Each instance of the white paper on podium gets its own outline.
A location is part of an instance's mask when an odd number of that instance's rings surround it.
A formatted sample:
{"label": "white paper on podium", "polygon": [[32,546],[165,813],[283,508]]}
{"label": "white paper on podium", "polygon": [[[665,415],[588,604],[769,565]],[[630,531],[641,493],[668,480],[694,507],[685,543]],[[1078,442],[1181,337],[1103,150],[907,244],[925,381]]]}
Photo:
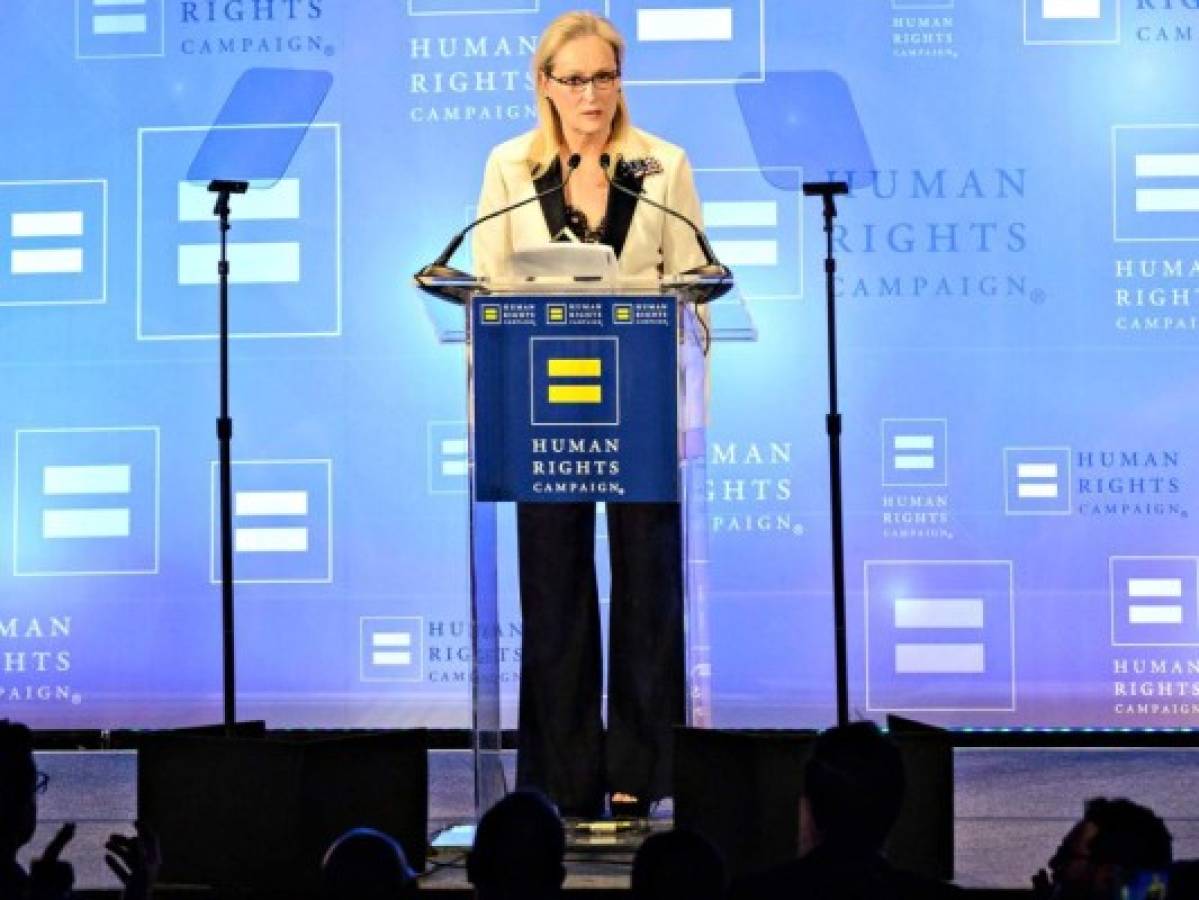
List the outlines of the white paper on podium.
{"label": "white paper on podium", "polygon": [[613,248],[605,244],[574,242],[550,242],[544,244],[528,246],[514,251],[510,259],[510,269],[513,276],[518,279],[569,278],[607,282],[616,280],[618,273],[618,262]]}

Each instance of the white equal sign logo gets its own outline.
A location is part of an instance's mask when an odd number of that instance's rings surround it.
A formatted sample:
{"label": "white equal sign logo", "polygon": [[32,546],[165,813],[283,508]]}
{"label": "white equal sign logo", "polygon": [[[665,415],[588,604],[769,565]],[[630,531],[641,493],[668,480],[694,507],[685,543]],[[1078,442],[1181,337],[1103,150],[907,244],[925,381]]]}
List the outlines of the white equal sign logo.
{"label": "white equal sign logo", "polygon": [[1102,5],[1101,0],[1042,0],[1042,15],[1044,19],[1065,20],[1102,19]]}
{"label": "white equal sign logo", "polygon": [[148,31],[148,19],[145,9],[147,0],[93,0],[92,33],[98,36],[144,34]]}
{"label": "white equal sign logo", "polygon": [[1183,580],[1179,578],[1160,578],[1130,577],[1127,581],[1127,593],[1130,600],[1128,608],[1129,625],[1181,625],[1183,621]]}
{"label": "white equal sign logo", "polygon": [[[298,241],[235,242],[228,243],[229,277],[233,284],[282,284],[299,282],[301,273],[301,247]],[[234,198],[232,218],[235,222],[258,221],[298,220],[300,216],[300,180],[286,177],[268,188],[253,188],[244,195]],[[219,243],[181,244],[178,248],[178,282],[181,286],[214,285],[218,280]],[[178,188],[179,221],[184,222],[206,222],[212,219],[213,196],[204,185],[180,181]]]}
{"label": "white equal sign logo", "polygon": [[730,42],[734,40],[733,11],[731,5],[718,7],[666,8],[641,8],[637,9],[636,28],[637,40],[641,42]]}
{"label": "white equal sign logo", "polygon": [[[127,465],[50,465],[42,469],[42,492],[45,497],[89,498],[94,505],[99,497],[128,496],[131,492],[131,467]],[[131,531],[131,511],[129,506],[74,506],[42,510],[42,534],[44,539],[128,538]],[[88,502],[85,498],[74,502]]]}
{"label": "white equal sign logo", "polygon": [[[779,214],[777,201],[717,201],[703,203],[704,229],[718,234],[711,242],[714,252],[724,264],[732,266],[778,266],[779,248],[777,239],[749,238],[748,231],[777,230]],[[718,235],[737,230],[743,231],[743,236],[722,237]]]}
{"label": "white equal sign logo", "polygon": [[1059,495],[1059,467],[1057,463],[1048,462],[1046,463],[1018,463],[1016,473],[1017,496],[1022,499],[1056,499]]}
{"label": "white equal sign logo", "polygon": [[[10,254],[10,270],[13,276],[79,274],[84,270],[84,254],[82,245],[77,246],[27,247],[14,246]],[[45,239],[82,238],[84,234],[84,215],[82,210],[36,211],[15,212],[10,215],[10,234],[14,242],[26,239]]]}
{"label": "white equal sign logo", "polygon": [[240,521],[234,529],[234,544],[236,552],[269,553],[306,553],[309,548],[309,528],[298,525],[264,525],[252,524],[242,525],[241,521],[268,518],[308,517],[309,496],[307,491],[258,491],[244,490],[235,492],[234,505],[234,517]]}
{"label": "white equal sign logo", "polygon": [[377,667],[405,667],[413,664],[412,652],[413,638],[411,632],[399,630],[382,630],[371,633],[371,665]]}
{"label": "white equal sign logo", "polygon": [[440,471],[442,476],[449,477],[466,477],[468,473],[468,451],[466,438],[442,438],[440,442]]}
{"label": "white equal sign logo", "polygon": [[[1199,213],[1199,153],[1140,153],[1135,155],[1135,174],[1138,184],[1135,193],[1135,208],[1138,213]],[[1164,186],[1161,182],[1155,183],[1150,179],[1173,179]],[[1192,179],[1189,183],[1178,183],[1177,179]]]}
{"label": "white equal sign logo", "polygon": [[924,471],[936,469],[935,446],[935,436],[931,434],[896,434],[893,438],[893,465],[896,470],[905,471]]}
{"label": "white equal sign logo", "polygon": [[[984,642],[931,642],[927,641],[899,642],[895,644],[895,670],[897,674],[983,674],[986,670],[985,647]],[[951,630],[956,633],[973,630],[981,633],[984,626],[984,604],[982,598],[897,598],[894,607],[895,629],[900,630]]]}

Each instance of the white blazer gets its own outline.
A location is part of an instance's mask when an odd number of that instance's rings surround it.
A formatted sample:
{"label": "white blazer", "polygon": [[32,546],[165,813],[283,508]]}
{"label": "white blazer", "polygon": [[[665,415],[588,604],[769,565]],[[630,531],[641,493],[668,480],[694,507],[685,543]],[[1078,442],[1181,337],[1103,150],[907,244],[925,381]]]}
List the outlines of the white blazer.
{"label": "white blazer", "polygon": [[[620,274],[632,277],[673,275],[705,263],[694,234],[683,222],[645,203],[637,202],[619,256]],[[661,172],[644,176],[641,189],[649,197],[691,219],[702,229],[701,209],[689,163],[682,149],[645,132],[633,128],[624,155],[625,160],[654,159],[661,165]],[[551,235],[541,203],[534,202],[476,227],[472,245],[474,274],[498,280],[509,277],[509,257],[515,249],[549,242]],[[481,216],[532,195],[537,191],[526,160],[534,132],[528,132],[494,147],[487,160],[477,214]],[[554,196],[555,203],[565,202],[560,195]]]}

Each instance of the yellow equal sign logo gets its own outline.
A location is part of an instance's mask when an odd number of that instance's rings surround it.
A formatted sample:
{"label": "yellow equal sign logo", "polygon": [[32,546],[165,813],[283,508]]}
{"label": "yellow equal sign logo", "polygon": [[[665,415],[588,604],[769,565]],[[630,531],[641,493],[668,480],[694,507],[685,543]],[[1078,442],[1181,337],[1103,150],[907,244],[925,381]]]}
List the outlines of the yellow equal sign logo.
{"label": "yellow equal sign logo", "polygon": [[486,305],[482,307],[482,318],[483,322],[492,324],[500,322],[500,307],[492,305]]}
{"label": "yellow equal sign logo", "polygon": [[632,307],[628,305],[617,305],[613,307],[614,319],[615,323],[632,323]]}
{"label": "yellow equal sign logo", "polygon": [[[548,388],[548,402],[552,404],[602,404],[602,385],[596,381],[591,383],[549,383]],[[573,379],[599,379],[602,375],[602,363],[600,358],[549,358],[547,362],[547,374],[550,379],[568,378]]]}
{"label": "yellow equal sign logo", "polygon": [[561,305],[549,305],[547,308],[547,320],[551,323],[565,323],[566,319],[566,307]]}

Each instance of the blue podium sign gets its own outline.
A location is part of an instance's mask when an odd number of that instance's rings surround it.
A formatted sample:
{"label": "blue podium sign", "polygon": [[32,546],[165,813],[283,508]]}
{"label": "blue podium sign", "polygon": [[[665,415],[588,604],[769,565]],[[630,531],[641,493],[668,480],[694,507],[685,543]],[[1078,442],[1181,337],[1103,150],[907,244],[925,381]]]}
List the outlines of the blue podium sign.
{"label": "blue podium sign", "polygon": [[585,502],[590,501],[657,502],[678,500],[678,310],[674,296],[536,295],[474,296],[471,304],[475,499],[481,501]]}

